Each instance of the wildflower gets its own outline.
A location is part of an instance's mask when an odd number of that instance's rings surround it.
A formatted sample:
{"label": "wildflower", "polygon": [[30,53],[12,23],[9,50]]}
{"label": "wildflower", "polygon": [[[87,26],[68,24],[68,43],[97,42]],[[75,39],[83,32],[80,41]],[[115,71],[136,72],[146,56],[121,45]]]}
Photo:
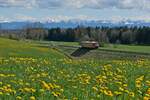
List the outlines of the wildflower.
{"label": "wildflower", "polygon": [[128,85],[127,84],[123,84],[123,87],[127,87]]}
{"label": "wildflower", "polygon": [[137,80],[136,83],[136,87],[139,88],[143,85],[142,84],[141,81]]}
{"label": "wildflower", "polygon": [[50,89],[59,88],[61,87],[55,84],[54,85],[51,83],[47,84],[49,85]]}
{"label": "wildflower", "polygon": [[150,100],[150,97],[145,96],[143,99],[144,100]]}
{"label": "wildflower", "polygon": [[4,82],[0,82],[0,85],[4,84],[2,83]]}
{"label": "wildflower", "polygon": [[7,87],[10,88],[12,86],[9,84],[7,84]]}
{"label": "wildflower", "polygon": [[3,95],[3,92],[0,92],[0,95]]}
{"label": "wildflower", "polygon": [[112,92],[110,90],[108,91],[104,90],[104,94],[108,96],[113,96]]}
{"label": "wildflower", "polygon": [[59,92],[52,92],[53,96],[57,97],[61,95]]}
{"label": "wildflower", "polygon": [[146,81],[147,86],[150,86],[150,81]]}
{"label": "wildflower", "polygon": [[124,92],[129,93],[129,90],[124,90]]}
{"label": "wildflower", "polygon": [[91,88],[95,91],[98,91],[97,87],[93,87]]}
{"label": "wildflower", "polygon": [[116,82],[117,84],[122,85],[122,82]]}
{"label": "wildflower", "polygon": [[123,91],[125,90],[121,87],[119,87],[120,92],[121,91]]}
{"label": "wildflower", "polygon": [[31,95],[30,100],[36,100],[34,96],[32,96]]}
{"label": "wildflower", "polygon": [[36,92],[36,90],[32,88],[31,87],[31,92],[34,92],[32,93]]}
{"label": "wildflower", "polygon": [[73,100],[78,100],[78,98],[76,97],[74,97]]}
{"label": "wildflower", "polygon": [[16,94],[16,91],[14,90],[11,92],[14,94]]}
{"label": "wildflower", "polygon": [[108,91],[108,96],[113,96],[112,92],[110,91]]}
{"label": "wildflower", "polygon": [[16,98],[17,100],[21,100],[23,98],[21,96],[17,96]]}
{"label": "wildflower", "polygon": [[31,91],[30,88],[24,88],[25,93],[26,92],[30,92]]}
{"label": "wildflower", "polygon": [[149,95],[150,95],[150,89],[149,87],[146,93]]}
{"label": "wildflower", "polygon": [[43,93],[44,91],[44,89],[40,89],[40,92]]}
{"label": "wildflower", "polygon": [[143,81],[144,77],[144,75],[138,78],[137,79],[137,80],[142,81]]}
{"label": "wildflower", "polygon": [[135,96],[134,92],[129,92],[129,96],[134,97]]}
{"label": "wildflower", "polygon": [[61,92],[65,91],[63,90],[65,89],[60,89]]}
{"label": "wildflower", "polygon": [[102,89],[98,90],[102,93],[105,91]]}
{"label": "wildflower", "polygon": [[122,94],[122,92],[116,91],[113,93],[117,95],[117,96]]}
{"label": "wildflower", "polygon": [[42,87],[47,90],[50,90],[50,86],[44,81],[42,81]]}
{"label": "wildflower", "polygon": [[5,75],[4,74],[0,74],[0,77],[5,77]]}

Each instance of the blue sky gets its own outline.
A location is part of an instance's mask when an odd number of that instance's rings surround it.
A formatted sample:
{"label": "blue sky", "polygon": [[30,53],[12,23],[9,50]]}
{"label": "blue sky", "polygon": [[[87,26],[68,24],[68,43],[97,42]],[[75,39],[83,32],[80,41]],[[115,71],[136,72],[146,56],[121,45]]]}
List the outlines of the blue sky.
{"label": "blue sky", "polygon": [[150,23],[150,0],[0,0],[0,22],[13,21],[57,21],[74,19],[89,20],[110,20],[117,21],[130,19],[131,20],[142,20],[149,21]]}

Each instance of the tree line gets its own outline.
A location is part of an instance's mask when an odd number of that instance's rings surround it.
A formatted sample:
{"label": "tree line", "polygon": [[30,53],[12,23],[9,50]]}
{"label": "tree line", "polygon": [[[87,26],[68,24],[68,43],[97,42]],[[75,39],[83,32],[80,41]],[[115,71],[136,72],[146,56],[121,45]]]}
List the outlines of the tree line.
{"label": "tree line", "polygon": [[48,29],[42,28],[28,28],[20,30],[0,30],[0,36],[7,37],[13,39],[19,39],[17,40],[24,39],[42,40],[55,41],[65,41],[70,42],[86,40],[95,40],[102,44],[103,43],[109,43],[128,44],[134,44],[149,45],[150,43],[150,27],[112,27],[114,28],[106,27],[81,27],[79,26],[75,28],[65,28],[67,29],[55,28]]}

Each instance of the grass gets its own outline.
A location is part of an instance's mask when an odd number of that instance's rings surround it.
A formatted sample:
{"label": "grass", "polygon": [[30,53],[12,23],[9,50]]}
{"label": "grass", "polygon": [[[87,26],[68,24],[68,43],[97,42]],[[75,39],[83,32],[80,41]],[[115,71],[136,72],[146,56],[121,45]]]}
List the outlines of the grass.
{"label": "grass", "polygon": [[[106,50],[121,51],[133,52],[140,53],[149,53],[150,55],[150,46],[135,45],[130,45],[116,44],[105,44],[104,47],[101,47],[98,49],[102,50]],[[79,47],[80,46],[78,42],[63,42],[49,41],[51,42],[47,41],[31,41],[29,42],[36,43],[39,45],[43,45],[48,46],[52,44],[55,46],[70,46]]]}
{"label": "grass", "polygon": [[86,59],[82,59],[72,60],[68,58],[61,53],[54,49],[50,48],[46,48],[42,46],[41,42],[28,41],[28,42],[5,39],[0,38],[0,99],[5,100],[22,100],[20,99],[27,100],[53,100],[57,99],[64,100],[115,100],[113,99],[122,100],[139,100],[146,99],[150,98],[150,67],[150,63],[149,59],[140,59],[131,61],[126,59],[127,60],[117,60],[89,59],[91,60]]}
{"label": "grass", "polygon": [[113,44],[107,44],[103,47],[99,49],[103,49],[108,50],[121,51],[133,52],[142,53],[150,53],[150,46],[146,46],[134,45],[125,45],[115,44],[117,45]]}
{"label": "grass", "polygon": [[63,57],[65,56],[62,54],[57,55],[57,53],[56,56],[54,52],[56,52],[52,49],[47,48],[43,47],[41,47],[37,46],[37,45],[36,41],[35,43],[20,41],[6,39],[0,38],[0,56],[3,57],[3,56],[6,57],[14,56],[31,57],[48,57],[50,56],[58,58],[56,57],[58,56],[59,59],[59,55]]}

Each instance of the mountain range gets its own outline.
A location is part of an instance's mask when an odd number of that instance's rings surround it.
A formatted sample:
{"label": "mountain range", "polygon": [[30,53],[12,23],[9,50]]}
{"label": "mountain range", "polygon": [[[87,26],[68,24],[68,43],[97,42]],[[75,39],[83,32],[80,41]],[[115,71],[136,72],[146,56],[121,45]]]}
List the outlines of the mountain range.
{"label": "mountain range", "polygon": [[38,27],[47,28],[58,28],[56,27],[63,28],[74,28],[78,26],[91,27],[117,27],[126,26],[130,27],[137,26],[137,27],[144,26],[150,27],[150,22],[140,21],[139,20],[135,21],[128,20],[115,22],[107,20],[100,20],[96,21],[92,20],[91,21],[83,20],[69,20],[67,21],[63,21],[55,22],[53,21],[39,22],[26,21],[20,22],[1,22],[0,25],[0,29],[22,29],[30,27],[31,29],[31,27],[34,28],[40,28]]}

